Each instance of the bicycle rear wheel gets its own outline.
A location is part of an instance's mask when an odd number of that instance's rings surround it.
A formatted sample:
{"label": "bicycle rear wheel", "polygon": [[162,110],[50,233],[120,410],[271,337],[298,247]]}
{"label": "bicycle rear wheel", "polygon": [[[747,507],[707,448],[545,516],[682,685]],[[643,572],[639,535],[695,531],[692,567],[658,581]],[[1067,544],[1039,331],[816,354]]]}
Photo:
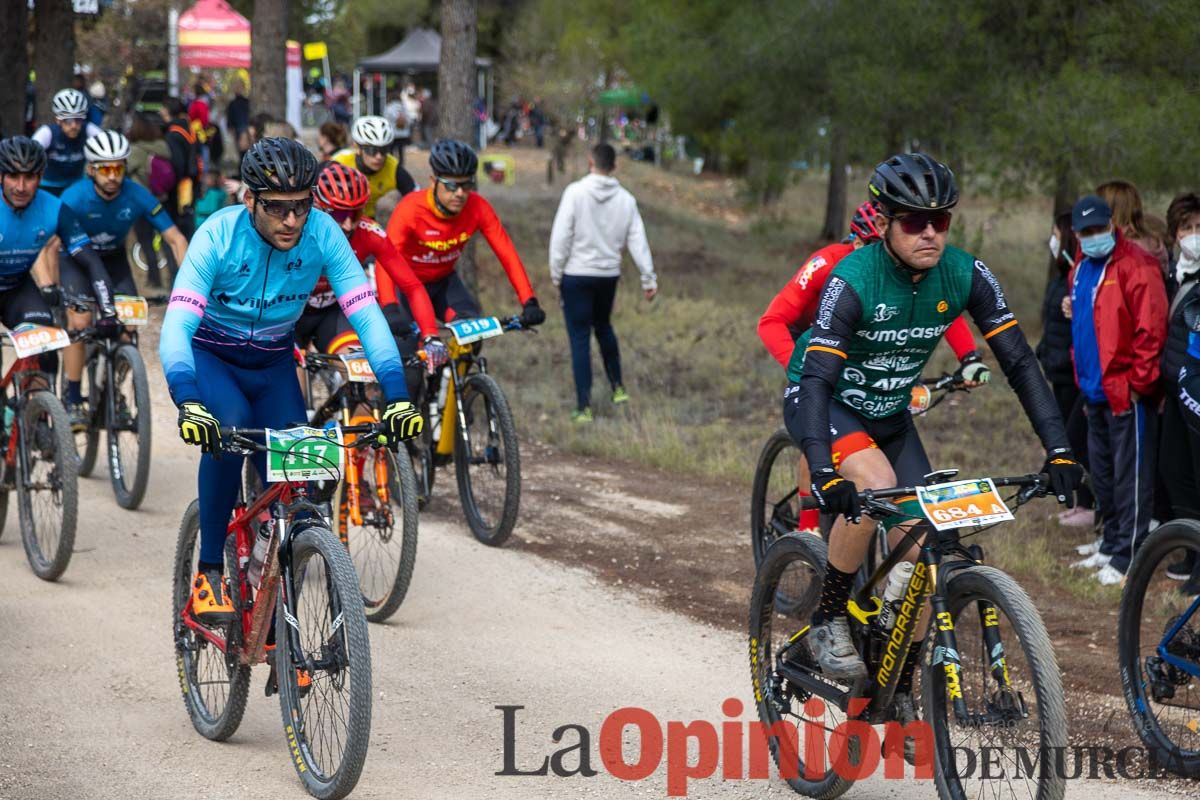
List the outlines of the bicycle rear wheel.
{"label": "bicycle rear wheel", "polygon": [[[816,675],[817,667],[803,638],[809,627],[809,621],[818,604],[827,561],[827,549],[824,541],[808,534],[792,534],[780,537],[769,547],[757,572],[751,600],[749,620],[751,678],[760,721],[769,729],[782,722],[779,729],[804,731],[810,723],[824,728],[830,748],[840,743],[853,763],[860,763],[861,742],[857,737],[835,744],[836,730],[847,716],[832,703],[822,702],[823,712],[820,717],[807,717],[803,706],[811,694],[782,675],[780,669],[781,662]],[[854,782],[839,775],[829,764],[808,765],[803,762],[804,744],[796,738],[784,746],[779,737],[773,736],[768,739],[769,748],[781,774],[794,791],[810,797],[828,800],[842,795]],[[778,600],[781,592],[793,597],[809,597],[803,606]]]}
{"label": "bicycle rear wheel", "polygon": [[[1021,757],[1051,758],[1067,745],[1064,698],[1058,665],[1041,617],[1023,589],[1007,574],[984,565],[956,569],[946,582],[946,602],[952,620],[961,665],[960,690],[972,720],[958,720],[949,698],[947,676],[940,659],[940,648],[925,648],[935,653],[924,666],[921,691],[925,718],[932,728],[934,748],[934,776],[940,797],[958,800],[981,797],[1014,800],[1058,800],[1065,793],[1065,776],[1052,764],[1034,766],[1027,775]],[[972,760],[983,747],[998,748],[1004,769],[1001,777],[981,777],[985,772],[957,762],[958,753],[970,752]],[[997,632],[1004,651],[997,654],[986,642],[982,608],[993,607],[996,613],[987,626]],[[1006,686],[995,675],[1001,669]]]}
{"label": "bicycle rear wheel", "polygon": [[151,452],[151,402],[145,365],[137,348],[130,344],[124,344],[117,348],[113,356],[113,385],[108,388],[113,397],[114,417],[110,422],[107,433],[110,478],[117,503],[122,508],[132,510],[139,507],[144,497],[148,481]]}
{"label": "bicycle rear wheel", "polygon": [[[198,569],[199,553],[199,502],[194,500],[185,511],[179,531],[173,574],[172,623],[178,677],[185,707],[194,727],[202,736],[215,741],[224,741],[236,731],[242,719],[246,705],[250,676],[250,667],[239,662],[235,652],[225,653],[182,622],[181,616],[192,593],[192,581]],[[226,574],[232,576],[230,558],[227,551]],[[237,600],[236,587],[231,587],[231,595]]]}
{"label": "bicycle rear wheel", "polygon": [[[347,546],[357,573],[368,621],[382,622],[396,612],[406,596],[413,574],[417,549],[418,525],[417,482],[412,463],[406,452],[398,457],[386,448],[364,451],[361,468],[360,503],[361,525],[355,525],[349,512],[345,480],[338,482],[333,501],[339,532]],[[388,505],[382,505],[377,489],[376,461],[387,473]]]}
{"label": "bicycle rear wheel", "polygon": [[[300,522],[290,541],[291,600],[280,593],[276,616],[276,667],[283,725],[294,767],[309,793],[323,800],[345,797],[355,786],[363,769],[369,742],[371,715],[371,661],[367,626],[360,590],[348,553],[333,533],[321,524]],[[292,636],[298,649],[293,653]],[[291,636],[284,625],[293,628]]]}
{"label": "bicycle rear wheel", "polygon": [[49,391],[39,390],[26,394],[21,412],[22,426],[19,437],[18,472],[16,484],[21,535],[28,561],[37,577],[50,581],[60,577],[69,564],[75,539],[78,507],[77,462],[71,430],[66,412],[59,400]]}
{"label": "bicycle rear wheel", "polygon": [[480,542],[492,546],[502,546],[512,533],[518,515],[521,484],[518,443],[514,420],[505,395],[494,379],[484,373],[476,373],[467,377],[463,385],[462,400],[466,431],[460,431],[454,454],[460,498],[469,527]]}
{"label": "bicycle rear wheel", "polygon": [[773,433],[762,449],[753,479],[751,510],[751,545],[756,568],[760,566],[770,545],[780,537],[796,531],[799,525],[800,505],[798,486],[799,461],[802,454],[785,428],[780,428]]}
{"label": "bicycle rear wheel", "polygon": [[1189,778],[1200,778],[1200,730],[1195,723],[1200,717],[1200,680],[1180,666],[1180,662],[1200,668],[1200,598],[1180,592],[1179,585],[1165,574],[1169,562],[1190,552],[1193,559],[1200,558],[1200,521],[1181,519],[1164,524],[1142,543],[1127,575],[1119,615],[1118,653],[1123,691],[1136,731],[1157,762],[1166,769]]}

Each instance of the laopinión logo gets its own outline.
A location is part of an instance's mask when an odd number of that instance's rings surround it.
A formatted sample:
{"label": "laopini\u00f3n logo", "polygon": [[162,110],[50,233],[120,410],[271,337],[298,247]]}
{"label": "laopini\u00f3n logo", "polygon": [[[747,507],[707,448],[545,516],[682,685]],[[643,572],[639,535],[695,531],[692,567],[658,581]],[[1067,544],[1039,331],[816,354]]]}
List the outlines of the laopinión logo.
{"label": "laopini\u00f3n logo", "polygon": [[[640,707],[621,707],[603,718],[594,750],[592,733],[585,724],[559,724],[549,735],[555,749],[549,755],[531,756],[528,744],[518,765],[517,718],[525,705],[497,705],[502,724],[502,767],[494,775],[506,777],[593,778],[600,774],[594,758],[610,776],[625,781],[647,781],[665,764],[666,796],[687,797],[691,782],[718,776],[723,780],[759,780],[799,778],[802,757],[805,779],[818,780],[831,771],[848,780],[861,781],[883,770],[884,779],[932,780],[934,767],[934,736],[931,724],[920,720],[903,727],[895,722],[885,723],[882,739],[877,728],[862,720],[848,719],[829,731],[820,723],[826,705],[812,697],[804,705],[805,720],[798,724],[782,720],[769,727],[756,720],[742,721],[743,701],[728,697],[720,708],[725,718],[717,723],[702,720],[661,722],[652,712]],[[1140,747],[1114,748],[1102,745],[1076,745],[1052,748],[952,746],[953,768],[961,779],[1008,781],[1054,777],[1067,780],[1170,779],[1173,762],[1183,763],[1182,752],[1169,753],[1166,760]],[[910,737],[915,744],[916,764],[910,768],[903,759],[903,745]],[[867,700],[852,700],[849,717],[863,713]],[[771,758],[772,744],[779,750],[778,760]],[[853,753],[849,744],[857,738],[858,744]]]}

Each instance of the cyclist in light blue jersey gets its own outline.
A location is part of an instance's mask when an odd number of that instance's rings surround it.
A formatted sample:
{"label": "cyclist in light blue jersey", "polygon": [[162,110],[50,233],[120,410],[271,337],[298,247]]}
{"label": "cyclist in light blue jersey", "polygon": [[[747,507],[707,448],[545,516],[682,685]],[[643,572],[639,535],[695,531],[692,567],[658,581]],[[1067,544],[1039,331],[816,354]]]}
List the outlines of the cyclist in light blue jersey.
{"label": "cyclist in light blue jersey", "polygon": [[[135,295],[137,291],[126,253],[125,242],[129,231],[138,220],[145,218],[159,231],[175,257],[175,263],[181,263],[187,251],[187,241],[158,201],[146,188],[125,178],[126,163],[131,149],[126,137],[115,131],[105,130],[87,140],[84,151],[87,162],[87,177],[68,188],[61,196],[61,201],[74,212],[98,254],[117,294]],[[81,340],[64,350],[64,364],[67,380],[65,404],[74,429],[86,428],[81,381],[86,354],[85,345]],[[94,299],[87,277],[78,265],[60,256],[60,282],[69,293],[79,298]],[[80,330],[91,324],[91,313],[68,307],[67,326],[72,330]]]}
{"label": "cyclist in light blue jersey", "polygon": [[[234,612],[223,577],[223,550],[227,524],[237,498],[242,458],[214,458],[221,425],[282,428],[305,421],[305,408],[292,357],[295,325],[318,278],[326,277],[360,339],[387,402],[382,417],[394,443],[420,434],[424,421],[408,398],[403,367],[394,341],[363,270],[338,224],[327,213],[312,209],[312,187],[318,174],[316,158],[300,144],[290,139],[265,138],[254,145],[242,160],[241,177],[247,188],[243,206],[228,207],[213,214],[195,234],[172,291],[160,341],[160,355],[171,395],[179,410],[180,438],[203,449],[199,479],[201,545],[199,569],[193,584],[193,604],[198,620],[209,626],[231,621]],[[260,453],[255,462],[261,476],[265,473],[265,458]]]}

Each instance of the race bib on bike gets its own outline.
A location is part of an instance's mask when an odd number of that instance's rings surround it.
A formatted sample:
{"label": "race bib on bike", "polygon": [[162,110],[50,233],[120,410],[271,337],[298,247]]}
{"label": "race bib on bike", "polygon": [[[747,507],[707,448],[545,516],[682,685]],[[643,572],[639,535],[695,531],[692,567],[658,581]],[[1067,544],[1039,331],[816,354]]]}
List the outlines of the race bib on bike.
{"label": "race bib on bike", "polygon": [[132,326],[146,326],[149,321],[148,304],[145,298],[139,296],[119,295],[114,295],[113,304],[120,322],[125,325]]}
{"label": "race bib on bike", "polygon": [[25,358],[64,348],[71,344],[68,332],[62,329],[50,326],[41,326],[26,323],[7,332],[18,358]]}
{"label": "race bib on bike", "polygon": [[477,318],[450,321],[447,325],[458,344],[463,345],[476,341],[502,335],[504,331],[498,319],[493,317]]}
{"label": "race bib on bike", "polygon": [[314,480],[338,480],[341,476],[344,453],[340,428],[321,429],[309,427],[299,427],[280,430],[266,429],[267,456],[267,482],[292,482]]}
{"label": "race bib on bike", "polygon": [[917,384],[912,387],[908,411],[914,416],[922,414],[929,409],[931,403],[932,393],[928,386],[921,384]]}
{"label": "race bib on bike", "polygon": [[975,527],[1013,520],[1013,516],[998,493],[991,479],[950,482],[916,489],[918,502],[926,518],[940,531],[966,527]]}
{"label": "race bib on bike", "polygon": [[374,383],[376,378],[368,360],[363,352],[358,350],[340,354],[339,357],[346,368],[348,380],[352,382],[367,383]]}

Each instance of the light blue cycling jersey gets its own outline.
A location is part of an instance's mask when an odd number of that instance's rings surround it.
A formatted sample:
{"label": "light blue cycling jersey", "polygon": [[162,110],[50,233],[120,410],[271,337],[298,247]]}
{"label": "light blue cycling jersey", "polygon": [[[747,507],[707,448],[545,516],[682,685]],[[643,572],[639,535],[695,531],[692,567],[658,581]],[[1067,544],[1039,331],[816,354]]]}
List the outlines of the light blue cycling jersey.
{"label": "light blue cycling jersey", "polygon": [[123,250],[126,236],[135,222],[144,216],[159,232],[164,232],[175,224],[155,197],[144,187],[131,180],[124,180],[116,197],[110,200],[101,197],[96,191],[94,181],[90,178],[85,178],[71,185],[61,196],[60,200],[74,211],[97,252],[106,256]]}
{"label": "light blue cycling jersey", "polygon": [[30,271],[40,252],[52,236],[58,235],[68,252],[74,256],[90,242],[75,213],[52,194],[39,189],[30,204],[21,210],[16,210],[5,200],[0,200],[0,291],[11,289]]}
{"label": "light blue cycling jersey", "polygon": [[192,347],[200,347],[231,364],[252,369],[272,364],[292,352],[294,327],[318,278],[327,277],[342,309],[359,336],[373,371],[388,401],[408,399],[403,367],[393,338],[365,274],[340,227],[326,212],[311,210],[297,245],[285,252],[274,248],[257,233],[247,209],[239,204],[215,212],[195,233],[174,285],[161,332],[160,356],[172,398],[176,404],[200,399]]}

